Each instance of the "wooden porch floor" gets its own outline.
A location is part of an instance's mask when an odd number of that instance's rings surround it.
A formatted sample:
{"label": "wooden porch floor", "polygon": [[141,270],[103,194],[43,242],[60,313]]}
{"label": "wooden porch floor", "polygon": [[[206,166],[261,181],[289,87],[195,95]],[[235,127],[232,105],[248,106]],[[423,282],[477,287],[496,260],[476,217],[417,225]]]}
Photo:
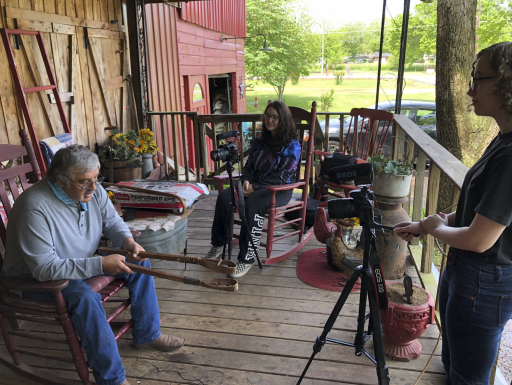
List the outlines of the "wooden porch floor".
{"label": "wooden porch floor", "polygon": [[[264,266],[262,271],[255,267],[245,276],[239,279],[239,290],[235,293],[220,292],[156,278],[157,293],[160,305],[163,332],[186,337],[186,346],[174,353],[165,353],[154,350],[134,350],[130,344],[130,336],[123,337],[118,343],[130,384],[151,385],[178,384],[239,385],[252,384],[291,385],[296,383],[311,353],[316,336],[322,333],[323,327],[339,296],[339,292],[321,290],[308,286],[298,279],[296,273],[296,261],[301,252],[323,246],[313,238],[305,247],[291,258],[276,265]],[[375,367],[366,357],[356,357],[352,348],[327,343],[316,357],[303,384],[314,385],[355,384],[378,384]],[[410,362],[400,362],[386,359],[392,384],[412,385],[425,366],[436,343],[438,335],[437,327],[433,324],[420,339],[423,349],[421,357]],[[210,231],[213,218],[213,206],[209,209],[197,209],[189,216],[187,237],[189,255],[204,255],[209,248]],[[358,294],[351,294],[328,337],[353,342],[356,325]],[[193,265],[183,265],[176,262],[157,261],[152,266],[174,273],[200,278],[212,278],[222,276]],[[443,384],[444,377],[439,347],[419,384]],[[0,366],[0,384],[35,384]],[[59,365],[54,368],[61,376],[75,378],[71,366]],[[417,273],[410,265],[408,272],[418,284]],[[371,339],[366,346],[372,351]],[[282,247],[291,241],[283,240]]]}

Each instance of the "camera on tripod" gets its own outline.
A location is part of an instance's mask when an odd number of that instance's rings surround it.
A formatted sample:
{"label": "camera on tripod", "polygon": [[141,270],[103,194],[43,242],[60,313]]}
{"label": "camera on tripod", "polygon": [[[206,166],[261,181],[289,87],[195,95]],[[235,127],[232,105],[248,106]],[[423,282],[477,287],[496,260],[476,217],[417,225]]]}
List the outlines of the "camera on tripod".
{"label": "camera on tripod", "polygon": [[[328,208],[329,216],[334,219],[339,219],[355,217],[364,217],[362,213],[372,209],[371,208],[373,198],[373,193],[366,188],[360,190],[353,190],[350,194],[350,198],[342,198],[328,201]],[[371,185],[372,181],[372,167],[371,163],[357,164],[332,168],[329,172],[329,179],[334,181],[339,184],[353,179],[356,186],[363,185]]]}
{"label": "camera on tripod", "polygon": [[228,141],[227,143],[220,145],[219,148],[211,151],[210,156],[213,161],[222,161],[235,163],[239,161],[239,152],[236,143],[234,143],[238,135],[238,131],[231,131],[226,133],[218,134],[216,138],[217,141],[224,140]]}

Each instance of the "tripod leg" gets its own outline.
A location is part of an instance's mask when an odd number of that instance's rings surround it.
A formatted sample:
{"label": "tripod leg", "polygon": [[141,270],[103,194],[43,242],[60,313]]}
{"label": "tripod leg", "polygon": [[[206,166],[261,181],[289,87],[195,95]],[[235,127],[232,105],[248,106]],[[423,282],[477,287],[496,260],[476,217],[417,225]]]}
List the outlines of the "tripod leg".
{"label": "tripod leg", "polygon": [[374,282],[371,270],[372,269],[368,268],[362,273],[364,274],[361,278],[362,283],[364,281],[368,291],[368,297],[369,301],[371,325],[373,326],[373,333],[374,351],[376,363],[376,367],[379,385],[389,385],[390,381],[389,377],[388,368],[385,361],[385,357],[383,348],[382,335],[380,312],[377,299]]}
{"label": "tripod leg", "polygon": [[313,352],[297,383],[297,385],[301,384],[302,380],[307,372],[316,354],[320,352],[326,341],[327,335],[332,328],[341,310],[359,277],[360,277],[363,267],[359,266],[354,269],[341,294],[326,323],[323,330],[322,334],[318,336],[313,347]]}

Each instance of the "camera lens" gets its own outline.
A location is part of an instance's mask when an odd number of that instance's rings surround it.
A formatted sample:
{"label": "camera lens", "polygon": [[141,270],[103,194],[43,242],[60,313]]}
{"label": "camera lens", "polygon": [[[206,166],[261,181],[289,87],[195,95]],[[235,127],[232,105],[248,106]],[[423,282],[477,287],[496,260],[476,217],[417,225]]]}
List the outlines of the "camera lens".
{"label": "camera lens", "polygon": [[225,148],[218,148],[220,149],[212,150],[210,154],[212,160],[215,161],[225,161],[228,159],[229,155],[229,151]]}
{"label": "camera lens", "polygon": [[328,203],[328,210],[330,218],[339,219],[357,217],[359,214],[356,209],[356,204],[354,198],[342,198],[340,199],[330,200]]}

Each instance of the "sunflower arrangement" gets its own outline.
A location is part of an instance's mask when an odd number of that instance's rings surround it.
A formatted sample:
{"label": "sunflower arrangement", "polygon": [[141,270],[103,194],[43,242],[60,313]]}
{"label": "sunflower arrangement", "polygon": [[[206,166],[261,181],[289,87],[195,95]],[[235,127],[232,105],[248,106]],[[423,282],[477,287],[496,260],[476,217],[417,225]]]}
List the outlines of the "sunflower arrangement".
{"label": "sunflower arrangement", "polygon": [[154,133],[150,129],[146,128],[139,131],[139,146],[134,148],[134,149],[140,153],[150,154],[154,154],[155,152],[159,150],[156,144]]}
{"label": "sunflower arrangement", "polygon": [[140,152],[141,145],[139,137],[133,130],[126,133],[120,133],[119,130],[112,130],[110,134],[107,135],[107,142],[101,149],[98,154],[101,161],[105,162],[109,160],[109,153],[112,152],[114,161],[126,161],[133,160],[132,165],[134,167],[141,167],[143,163],[139,160],[141,151]]}

